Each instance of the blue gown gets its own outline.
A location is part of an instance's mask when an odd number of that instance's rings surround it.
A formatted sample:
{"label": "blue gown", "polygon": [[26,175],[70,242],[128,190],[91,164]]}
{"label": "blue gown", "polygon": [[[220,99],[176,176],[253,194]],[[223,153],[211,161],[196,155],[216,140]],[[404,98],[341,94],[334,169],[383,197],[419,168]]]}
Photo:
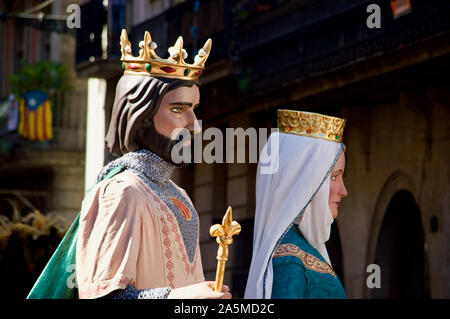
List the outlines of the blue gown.
{"label": "blue gown", "polygon": [[292,226],[276,249],[272,259],[273,271],[272,299],[345,299],[346,295],[343,287],[339,279],[334,271],[317,250],[310,245],[301,234],[296,225]]}

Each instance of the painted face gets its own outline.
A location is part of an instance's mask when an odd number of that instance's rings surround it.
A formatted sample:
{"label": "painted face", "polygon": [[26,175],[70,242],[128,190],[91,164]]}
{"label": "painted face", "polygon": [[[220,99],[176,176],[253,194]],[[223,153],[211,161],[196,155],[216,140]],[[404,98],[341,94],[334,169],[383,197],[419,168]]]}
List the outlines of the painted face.
{"label": "painted face", "polygon": [[[192,134],[199,133],[200,130],[194,110],[199,104],[200,96],[199,89],[195,84],[191,87],[183,86],[170,91],[163,97],[159,108],[154,118],[154,124],[157,132],[169,138],[176,139],[177,133],[182,129],[188,129]],[[191,140],[187,140],[184,145],[189,145]]]}
{"label": "painted face", "polygon": [[345,169],[345,156],[343,152],[338,159],[331,173],[330,178],[330,189],[329,202],[329,206],[331,210],[333,218],[336,219],[338,215],[338,208],[341,202],[341,198],[347,196],[348,194],[344,184],[343,178],[343,174]]}

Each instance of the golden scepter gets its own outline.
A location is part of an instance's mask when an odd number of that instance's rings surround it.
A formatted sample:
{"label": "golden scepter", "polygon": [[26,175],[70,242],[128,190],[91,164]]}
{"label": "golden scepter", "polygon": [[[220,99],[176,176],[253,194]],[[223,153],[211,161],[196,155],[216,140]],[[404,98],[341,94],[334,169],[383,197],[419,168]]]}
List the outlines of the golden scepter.
{"label": "golden scepter", "polygon": [[241,230],[241,225],[237,222],[232,220],[232,211],[231,207],[228,207],[221,224],[216,224],[210,227],[210,234],[212,237],[216,237],[216,240],[219,245],[217,256],[218,263],[217,264],[216,278],[215,280],[214,291],[221,292],[223,287],[223,280],[225,269],[225,265],[228,258],[228,246],[234,242],[232,236],[239,234]]}

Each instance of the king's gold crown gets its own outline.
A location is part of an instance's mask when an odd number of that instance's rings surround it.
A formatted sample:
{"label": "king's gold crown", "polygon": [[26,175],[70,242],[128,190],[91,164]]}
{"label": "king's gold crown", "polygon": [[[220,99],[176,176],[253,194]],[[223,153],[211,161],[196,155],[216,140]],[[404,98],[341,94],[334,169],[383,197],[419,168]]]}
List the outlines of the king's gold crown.
{"label": "king's gold crown", "polygon": [[210,52],[212,44],[212,40],[208,39],[195,57],[193,64],[186,63],[187,53],[183,46],[183,38],[180,36],[174,45],[168,49],[170,56],[166,59],[159,57],[155,51],[157,44],[152,41],[150,33],[146,31],[144,36],[144,40],[139,43],[140,50],[138,58],[132,55],[131,44],[128,38],[127,32],[123,28],[120,39],[122,68],[124,69],[124,74],[147,75],[157,77],[161,77],[188,80],[197,80],[202,73],[206,61]]}
{"label": "king's gold crown", "polygon": [[293,134],[310,137],[323,139],[326,140],[341,143],[343,139],[343,134],[346,121],[345,119],[314,113],[302,111],[279,109],[277,113],[278,117],[278,123],[277,125],[280,132]]}

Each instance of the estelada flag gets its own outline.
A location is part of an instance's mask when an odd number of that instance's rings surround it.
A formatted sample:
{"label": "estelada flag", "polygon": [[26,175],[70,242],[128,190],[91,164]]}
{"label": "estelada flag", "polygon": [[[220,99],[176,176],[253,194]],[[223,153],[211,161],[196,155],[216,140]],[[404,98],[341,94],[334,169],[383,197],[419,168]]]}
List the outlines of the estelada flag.
{"label": "estelada flag", "polygon": [[53,136],[52,131],[52,119],[51,104],[47,97],[46,93],[42,91],[28,91],[23,94],[23,98],[20,103],[19,109],[20,115],[20,119],[18,131],[19,135],[31,140],[38,141],[42,141],[52,139]]}

